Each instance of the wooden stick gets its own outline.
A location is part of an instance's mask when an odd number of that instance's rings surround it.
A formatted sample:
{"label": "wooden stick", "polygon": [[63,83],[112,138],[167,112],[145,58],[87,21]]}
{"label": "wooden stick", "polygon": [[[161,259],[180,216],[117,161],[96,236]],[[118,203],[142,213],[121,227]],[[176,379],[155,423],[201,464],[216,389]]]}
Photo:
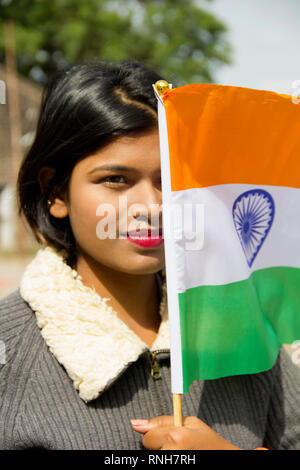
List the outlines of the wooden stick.
{"label": "wooden stick", "polygon": [[181,394],[173,394],[173,404],[174,422],[174,426],[181,427],[183,424],[182,417],[181,398]]}

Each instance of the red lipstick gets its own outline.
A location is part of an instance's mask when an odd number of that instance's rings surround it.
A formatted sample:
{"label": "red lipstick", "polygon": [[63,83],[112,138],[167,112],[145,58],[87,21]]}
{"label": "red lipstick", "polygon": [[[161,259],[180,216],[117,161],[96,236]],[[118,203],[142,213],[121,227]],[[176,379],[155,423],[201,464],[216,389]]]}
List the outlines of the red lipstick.
{"label": "red lipstick", "polygon": [[144,248],[154,248],[160,246],[163,242],[162,232],[160,229],[158,234],[156,229],[152,235],[150,230],[147,231],[144,231],[128,233],[127,236],[128,241],[137,245]]}

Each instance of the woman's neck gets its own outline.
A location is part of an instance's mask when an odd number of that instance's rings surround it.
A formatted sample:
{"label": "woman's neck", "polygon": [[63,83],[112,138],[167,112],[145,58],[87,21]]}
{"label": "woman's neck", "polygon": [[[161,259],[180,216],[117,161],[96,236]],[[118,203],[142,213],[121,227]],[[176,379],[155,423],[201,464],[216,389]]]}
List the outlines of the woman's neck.
{"label": "woman's neck", "polygon": [[119,272],[98,263],[86,255],[79,255],[76,265],[77,272],[82,278],[82,282],[89,287],[94,287],[97,293],[102,297],[107,297],[110,299],[108,303],[116,312],[119,318],[143,340],[150,348],[153,343],[157,335],[161,320],[159,313],[160,299],[159,291],[155,274],[137,275]]}

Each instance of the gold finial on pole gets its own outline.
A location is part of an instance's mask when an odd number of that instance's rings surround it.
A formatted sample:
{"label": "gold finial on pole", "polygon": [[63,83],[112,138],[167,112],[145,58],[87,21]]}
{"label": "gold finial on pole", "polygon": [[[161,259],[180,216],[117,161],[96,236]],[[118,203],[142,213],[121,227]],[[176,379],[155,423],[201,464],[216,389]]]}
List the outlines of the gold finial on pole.
{"label": "gold finial on pole", "polygon": [[163,95],[166,90],[171,88],[169,83],[167,81],[163,80],[158,80],[154,85],[156,90],[159,95]]}

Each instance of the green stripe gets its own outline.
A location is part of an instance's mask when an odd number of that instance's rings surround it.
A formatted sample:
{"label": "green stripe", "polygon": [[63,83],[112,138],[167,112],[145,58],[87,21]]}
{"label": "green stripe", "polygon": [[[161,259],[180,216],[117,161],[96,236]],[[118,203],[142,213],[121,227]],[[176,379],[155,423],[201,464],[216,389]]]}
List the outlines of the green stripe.
{"label": "green stripe", "polygon": [[227,376],[256,373],[270,369],[275,363],[281,344],[290,343],[300,338],[300,269],[287,267],[276,267],[256,271],[246,280],[218,286],[203,286],[189,289],[184,293],[179,294],[180,321],[182,344],[183,374],[183,388],[185,393],[194,380],[201,380],[214,379]]}

